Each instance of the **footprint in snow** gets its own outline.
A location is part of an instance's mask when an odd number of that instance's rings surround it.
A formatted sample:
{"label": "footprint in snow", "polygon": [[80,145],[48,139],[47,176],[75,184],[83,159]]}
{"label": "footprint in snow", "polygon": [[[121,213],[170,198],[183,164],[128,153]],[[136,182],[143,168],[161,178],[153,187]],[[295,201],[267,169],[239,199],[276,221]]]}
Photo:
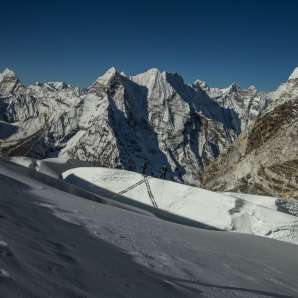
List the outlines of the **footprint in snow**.
{"label": "footprint in snow", "polygon": [[6,256],[10,257],[14,255],[13,254],[8,245],[7,242],[6,242],[2,240],[0,240],[0,256]]}
{"label": "footprint in snow", "polygon": [[10,279],[11,277],[9,273],[9,272],[2,268],[0,268],[0,279]]}

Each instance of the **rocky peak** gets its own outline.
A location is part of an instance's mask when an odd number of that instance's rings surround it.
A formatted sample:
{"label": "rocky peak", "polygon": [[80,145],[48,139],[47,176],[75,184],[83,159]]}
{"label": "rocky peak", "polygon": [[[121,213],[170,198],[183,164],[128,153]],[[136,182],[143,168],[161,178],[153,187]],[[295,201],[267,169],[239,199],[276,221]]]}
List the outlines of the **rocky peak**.
{"label": "rocky peak", "polygon": [[63,81],[57,81],[53,82],[48,82],[43,85],[46,87],[51,88],[56,90],[60,90],[69,88],[70,86]]}
{"label": "rocky peak", "polygon": [[205,90],[206,91],[210,91],[210,88],[208,84],[204,81],[197,79],[192,85],[195,87],[193,88]]}
{"label": "rocky peak", "polygon": [[114,67],[112,67],[108,69],[104,74],[97,78],[96,83],[103,85],[108,85],[114,77],[118,74],[119,74],[116,68]]}
{"label": "rocky peak", "polygon": [[152,69],[148,69],[145,73],[151,74],[154,75],[160,74],[162,72],[157,68],[150,68]]}
{"label": "rocky peak", "polygon": [[231,84],[226,90],[227,92],[232,93],[238,93],[241,89],[241,87],[235,82]]}
{"label": "rocky peak", "polygon": [[246,89],[253,92],[257,92],[257,88],[253,85],[251,85]]}
{"label": "rocky peak", "polygon": [[8,97],[13,93],[17,91],[17,90],[21,85],[21,84],[19,80],[13,71],[7,68],[1,73],[0,74],[0,96],[3,97]]}
{"label": "rocky peak", "polygon": [[145,87],[147,90],[148,95],[147,93],[149,99],[156,99],[162,103],[163,99],[168,97],[173,91],[169,83],[167,82],[166,77],[166,73],[161,71],[156,68],[152,68],[143,73],[134,76],[130,76],[129,79],[138,85],[141,86]]}
{"label": "rocky peak", "polygon": [[14,72],[8,68],[7,68],[1,73],[0,74],[0,81],[1,81],[5,78],[16,78],[16,76]]}
{"label": "rocky peak", "polygon": [[292,99],[294,99],[298,97],[298,68],[297,66],[289,77],[288,80],[280,85],[277,90],[269,93],[269,97],[270,97],[272,101],[267,110],[269,110],[268,111],[273,109],[277,106],[282,104]]}
{"label": "rocky peak", "polygon": [[130,79],[135,82],[143,86],[148,86],[153,85],[156,80],[161,80],[163,76],[162,72],[159,69],[155,68],[151,68],[143,73],[135,75],[136,76],[130,76]]}

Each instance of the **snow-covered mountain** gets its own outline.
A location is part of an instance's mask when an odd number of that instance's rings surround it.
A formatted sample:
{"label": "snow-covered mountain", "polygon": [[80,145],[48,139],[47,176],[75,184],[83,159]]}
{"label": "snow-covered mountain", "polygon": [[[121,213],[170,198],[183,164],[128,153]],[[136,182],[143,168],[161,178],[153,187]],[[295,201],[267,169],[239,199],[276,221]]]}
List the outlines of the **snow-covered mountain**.
{"label": "snow-covered mountain", "polygon": [[209,87],[204,81],[197,80],[193,85],[198,88],[201,88],[213,99],[221,106],[227,109],[234,111],[233,116],[234,114],[233,123],[237,127],[239,132],[245,130],[256,118],[259,115],[265,110],[272,100],[270,96],[263,92],[258,91],[255,86],[251,86],[246,89],[241,89],[238,84],[234,83],[227,87],[222,89]]}
{"label": "snow-covered mountain", "polygon": [[[79,88],[70,86],[62,82],[37,83],[27,87],[23,86],[13,71],[5,70],[0,76],[0,132],[0,143],[2,151],[13,155],[32,154],[42,156],[49,154],[55,154],[54,150],[59,151],[59,147],[65,145],[65,137],[74,132],[77,128],[77,122],[76,117],[79,104],[85,91]],[[32,148],[36,143],[38,150]]]}
{"label": "snow-covered mountain", "polygon": [[127,169],[142,172],[145,162],[147,173],[158,178],[163,165],[168,169],[167,178],[198,186],[205,167],[227,150],[241,132],[245,131],[254,123],[258,116],[280,102],[291,98],[297,94],[297,70],[293,72],[287,83],[283,84],[277,91],[266,94],[258,91],[254,86],[242,90],[236,83],[223,89],[209,87],[205,82],[198,80],[192,85],[186,84],[181,76],[175,73],[162,72],[154,68],[133,77],[119,72],[113,66],[103,74],[87,89],[73,87],[62,82],[35,83],[37,84],[24,87],[12,71],[6,69],[0,76],[0,147],[4,155],[25,155],[37,158],[58,157],[65,159],[78,159],[102,166]]}
{"label": "snow-covered mountain", "polygon": [[167,166],[169,178],[197,185],[204,166],[214,159],[234,141],[240,131],[234,121],[237,117],[232,109],[221,106],[209,96],[204,90],[187,85],[179,75],[152,69],[135,76],[127,76],[118,72],[115,68],[111,68],[101,76],[86,90],[72,87],[64,83],[54,82],[25,87],[20,82],[12,71],[6,70],[1,74],[0,88],[1,114],[1,127],[13,131],[1,140],[2,151],[8,155],[24,154],[34,157],[43,158],[48,157],[75,158],[110,167],[121,167],[141,172],[146,160],[148,173],[159,177],[161,166]]}

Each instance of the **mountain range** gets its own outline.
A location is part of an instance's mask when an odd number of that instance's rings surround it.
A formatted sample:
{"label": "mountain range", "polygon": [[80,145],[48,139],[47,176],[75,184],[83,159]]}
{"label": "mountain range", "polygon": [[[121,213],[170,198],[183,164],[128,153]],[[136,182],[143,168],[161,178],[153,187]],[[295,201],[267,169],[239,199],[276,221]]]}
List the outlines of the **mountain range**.
{"label": "mountain range", "polygon": [[[266,150],[279,150],[270,143],[274,141],[279,130],[283,142],[293,152],[287,156],[292,160],[297,160],[297,128],[293,126],[297,121],[298,67],[286,82],[273,92],[260,92],[253,86],[243,90],[235,83],[224,89],[209,87],[204,81],[198,80],[188,85],[178,73],[162,72],[154,68],[137,75],[131,76],[118,72],[113,66],[86,89],[75,87],[63,82],[50,82],[24,86],[12,70],[7,69],[0,73],[0,146],[2,155],[23,155],[40,159],[51,157],[82,160],[98,166],[127,169],[159,177],[163,166],[167,170],[166,177],[179,182],[224,190],[237,189],[239,184],[230,181],[240,181],[250,170],[239,176],[239,168],[246,165],[238,161],[245,159],[248,164],[253,157],[256,163],[265,159],[260,155],[260,149],[271,161],[271,154],[266,155]],[[276,153],[284,156],[288,149]],[[285,128],[290,136],[283,134]],[[274,125],[269,129],[266,123]],[[275,123],[280,129],[275,129]],[[222,182],[225,178],[228,182]]]}

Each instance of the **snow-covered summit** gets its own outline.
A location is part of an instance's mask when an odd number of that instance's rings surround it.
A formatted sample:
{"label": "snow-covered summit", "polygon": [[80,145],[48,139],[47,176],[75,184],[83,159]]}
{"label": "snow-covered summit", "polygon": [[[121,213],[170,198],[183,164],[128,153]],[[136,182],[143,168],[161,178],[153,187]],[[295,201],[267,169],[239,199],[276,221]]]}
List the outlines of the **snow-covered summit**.
{"label": "snow-covered summit", "polygon": [[268,108],[268,112],[272,110],[276,107],[286,102],[296,98],[298,95],[298,68],[297,66],[289,77],[288,80],[280,85],[277,90],[274,91],[269,93],[269,95],[272,100],[272,102]]}
{"label": "snow-covered summit", "polygon": [[235,93],[240,91],[241,89],[240,85],[235,82],[234,82],[226,88],[225,88],[221,90],[225,93],[229,93],[233,92]]}
{"label": "snow-covered summit", "polygon": [[155,68],[152,68],[142,73],[132,76],[130,76],[130,79],[134,82],[142,86],[146,86],[148,89],[152,89],[156,83],[157,84],[160,86],[164,86],[162,87],[165,88],[165,72],[161,72],[159,69]]}
{"label": "snow-covered summit", "polygon": [[20,82],[16,75],[13,71],[8,68],[7,68],[1,73],[0,74],[0,96],[3,97],[8,97],[17,92],[17,91],[21,86]]}
{"label": "snow-covered summit", "polygon": [[247,89],[251,91],[257,92],[257,90],[256,86],[252,85],[250,85]]}
{"label": "snow-covered summit", "polygon": [[196,88],[201,88],[201,89],[206,91],[210,91],[210,88],[208,84],[205,81],[198,79],[194,81],[192,85]]}
{"label": "snow-covered summit", "polygon": [[3,80],[4,77],[16,77],[15,73],[11,70],[8,68],[7,68],[2,72],[0,72],[0,81]]}
{"label": "snow-covered summit", "polygon": [[56,90],[58,91],[59,90],[70,88],[72,88],[72,86],[63,81],[56,81],[40,82],[38,81],[34,84],[27,86],[30,88],[34,88],[34,86],[36,86],[49,89]]}
{"label": "snow-covered summit", "polygon": [[96,79],[96,83],[102,84],[103,85],[107,85],[114,76],[118,73],[116,68],[114,67],[112,67],[108,69],[104,74],[100,76]]}
{"label": "snow-covered summit", "polygon": [[289,79],[290,80],[298,79],[298,67],[296,67],[290,76]]}
{"label": "snow-covered summit", "polygon": [[154,74],[162,73],[162,71],[161,71],[157,68],[153,68],[155,67],[151,68],[144,72],[145,73],[151,74],[156,75]]}
{"label": "snow-covered summit", "polygon": [[70,88],[70,85],[67,84],[63,81],[54,81],[52,82],[48,82],[44,83],[44,87],[45,86],[56,89],[56,90],[67,89],[65,88]]}

